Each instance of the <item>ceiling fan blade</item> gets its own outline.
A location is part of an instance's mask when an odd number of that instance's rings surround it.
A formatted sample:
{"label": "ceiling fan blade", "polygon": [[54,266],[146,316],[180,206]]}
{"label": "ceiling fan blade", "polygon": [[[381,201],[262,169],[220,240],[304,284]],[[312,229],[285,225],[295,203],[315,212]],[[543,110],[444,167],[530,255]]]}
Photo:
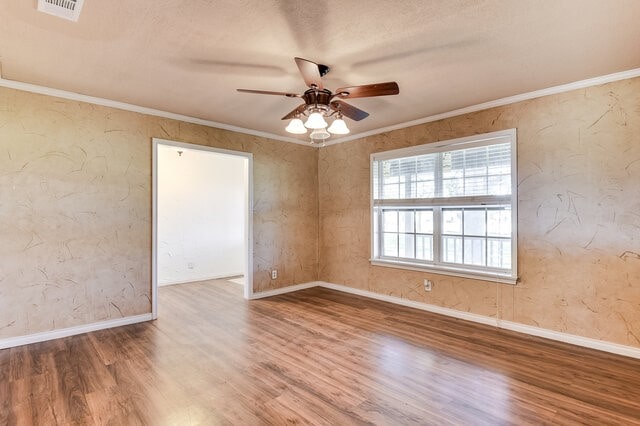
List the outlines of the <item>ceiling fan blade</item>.
{"label": "ceiling fan blade", "polygon": [[249,93],[260,94],[273,95],[277,95],[289,97],[300,97],[303,95],[285,92],[265,91],[261,90],[243,89],[237,89],[238,92]]}
{"label": "ceiling fan blade", "polygon": [[342,101],[333,101],[330,105],[333,110],[339,111],[345,116],[355,121],[359,121],[369,116],[369,113],[368,113]]}
{"label": "ceiling fan blade", "polygon": [[395,95],[399,94],[399,88],[397,82],[384,82],[386,83],[381,83],[357,86],[340,88],[335,91],[335,95],[343,99],[346,99],[362,97],[371,97],[378,96]]}
{"label": "ceiling fan blade", "polygon": [[322,90],[323,86],[321,78],[329,72],[329,67],[325,65],[317,64],[313,62],[299,57],[295,57],[294,59],[307,86],[312,87],[314,86],[318,89]]}
{"label": "ceiling fan blade", "polygon": [[286,120],[294,118],[296,115],[301,114],[305,111],[306,107],[306,104],[302,104],[296,108],[282,118],[282,120]]}

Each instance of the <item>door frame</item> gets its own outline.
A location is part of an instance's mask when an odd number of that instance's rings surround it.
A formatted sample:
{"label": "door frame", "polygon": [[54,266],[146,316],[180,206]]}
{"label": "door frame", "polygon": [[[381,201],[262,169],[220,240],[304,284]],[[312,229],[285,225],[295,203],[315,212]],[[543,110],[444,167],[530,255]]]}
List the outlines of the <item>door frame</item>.
{"label": "door frame", "polygon": [[151,274],[152,286],[151,290],[152,314],[154,320],[158,318],[158,273],[157,269],[158,243],[158,199],[158,145],[197,150],[241,157],[247,159],[245,198],[245,252],[246,256],[245,263],[245,282],[243,295],[245,299],[251,299],[253,295],[253,182],[253,154],[244,152],[206,146],[157,138],[152,138],[152,255]]}

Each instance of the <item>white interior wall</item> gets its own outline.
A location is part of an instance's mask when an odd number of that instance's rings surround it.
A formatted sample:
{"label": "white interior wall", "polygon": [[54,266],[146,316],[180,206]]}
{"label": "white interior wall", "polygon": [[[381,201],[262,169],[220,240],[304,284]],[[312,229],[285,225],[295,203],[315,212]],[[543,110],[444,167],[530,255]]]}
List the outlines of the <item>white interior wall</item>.
{"label": "white interior wall", "polygon": [[158,256],[157,261],[158,285],[195,281],[243,274],[245,267],[245,222],[247,159],[208,151],[194,150],[158,144]]}

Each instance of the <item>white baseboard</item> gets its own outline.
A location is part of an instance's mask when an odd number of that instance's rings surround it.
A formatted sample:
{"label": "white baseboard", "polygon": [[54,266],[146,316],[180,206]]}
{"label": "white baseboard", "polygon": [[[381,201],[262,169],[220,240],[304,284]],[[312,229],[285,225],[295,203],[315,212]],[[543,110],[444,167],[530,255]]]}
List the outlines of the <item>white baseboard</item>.
{"label": "white baseboard", "polygon": [[444,315],[461,319],[494,326],[498,326],[498,320],[494,318],[437,306],[402,298],[368,291],[354,288],[342,285],[325,282],[319,282],[318,286],[322,287],[383,301]]}
{"label": "white baseboard", "polygon": [[138,323],[152,320],[152,313],[138,315],[109,320],[102,321],[90,324],[75,326],[61,329],[21,336],[0,339],[0,349],[9,348],[71,336],[99,330]]}
{"label": "white baseboard", "polygon": [[496,318],[465,312],[401,298],[354,288],[342,285],[319,281],[317,286],[392,303],[461,319],[493,326],[504,329],[553,340],[634,358],[640,359],[640,348],[633,347],[591,338],[584,337],[514,322],[502,320]]}
{"label": "white baseboard", "polygon": [[498,326],[504,329],[558,341],[620,355],[640,359],[640,348],[633,347],[591,338],[556,331],[504,320],[500,320]]}
{"label": "white baseboard", "polygon": [[249,299],[251,300],[264,298],[278,295],[297,291],[319,286],[323,283],[316,281],[304,283],[281,288],[259,292],[252,294]]}
{"label": "white baseboard", "polygon": [[158,287],[166,286],[182,284],[197,282],[218,279],[233,277],[243,276],[245,272],[241,272],[237,273],[232,273],[218,274],[213,276],[203,277],[195,277],[190,279],[184,280],[177,280],[158,282]]}

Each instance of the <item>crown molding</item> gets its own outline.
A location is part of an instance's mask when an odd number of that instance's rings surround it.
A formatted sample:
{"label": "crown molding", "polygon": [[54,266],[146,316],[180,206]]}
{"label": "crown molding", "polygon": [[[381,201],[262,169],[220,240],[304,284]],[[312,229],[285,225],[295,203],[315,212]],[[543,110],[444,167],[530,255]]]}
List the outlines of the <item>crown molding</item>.
{"label": "crown molding", "polygon": [[[482,103],[434,115],[368,131],[354,134],[325,142],[324,146],[329,146],[392,131],[492,108],[511,104],[523,101],[622,80],[640,77],[640,67],[629,70],[605,75],[516,95]],[[103,106],[196,124],[280,141],[321,148],[321,145],[311,145],[308,141],[245,128],[189,116],[126,103],[43,86],[6,79],[2,77],[2,67],[0,62],[0,87],[3,87]]]}
{"label": "crown molding", "polygon": [[610,74],[534,91],[503,98],[446,112],[402,123],[355,134],[345,137],[338,138],[325,143],[326,146],[342,143],[367,137],[391,131],[436,121],[461,115],[528,100],[575,90],[640,76],[640,68],[637,68],[629,70]]}
{"label": "crown molding", "polygon": [[186,122],[250,135],[308,146],[310,146],[309,142],[266,132],[259,131],[189,116],[155,109],[107,99],[47,87],[3,78],[0,73],[0,87],[13,89],[60,98],[83,102],[128,111]]}

